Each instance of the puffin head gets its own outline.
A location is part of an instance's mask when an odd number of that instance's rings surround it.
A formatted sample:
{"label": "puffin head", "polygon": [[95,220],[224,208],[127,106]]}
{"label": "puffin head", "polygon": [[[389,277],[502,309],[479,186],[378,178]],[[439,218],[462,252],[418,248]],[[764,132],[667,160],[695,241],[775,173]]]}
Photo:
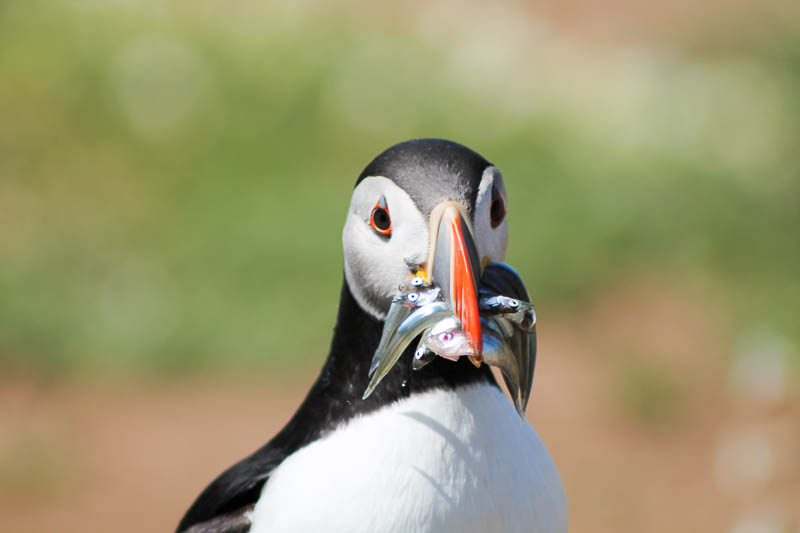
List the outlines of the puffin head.
{"label": "puffin head", "polygon": [[489,263],[504,261],[508,236],[506,191],[500,171],[477,153],[458,143],[440,139],[417,139],[394,145],[376,157],[363,171],[356,182],[343,232],[345,277],[354,298],[362,309],[379,320],[384,320],[399,286],[412,275],[421,275],[440,288],[473,345],[480,350],[481,334],[477,303],[477,290],[483,268]]}

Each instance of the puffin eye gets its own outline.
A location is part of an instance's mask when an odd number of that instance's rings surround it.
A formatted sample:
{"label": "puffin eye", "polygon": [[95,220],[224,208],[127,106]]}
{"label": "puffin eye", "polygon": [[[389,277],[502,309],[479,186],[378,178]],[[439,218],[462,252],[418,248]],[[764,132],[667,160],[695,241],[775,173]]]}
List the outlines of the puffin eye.
{"label": "puffin eye", "polygon": [[490,217],[491,225],[494,229],[503,222],[506,213],[505,202],[497,189],[493,187],[492,196],[492,200],[490,208]]}
{"label": "puffin eye", "polygon": [[382,195],[371,212],[370,221],[371,226],[378,234],[385,236],[391,236],[391,220],[385,198]]}

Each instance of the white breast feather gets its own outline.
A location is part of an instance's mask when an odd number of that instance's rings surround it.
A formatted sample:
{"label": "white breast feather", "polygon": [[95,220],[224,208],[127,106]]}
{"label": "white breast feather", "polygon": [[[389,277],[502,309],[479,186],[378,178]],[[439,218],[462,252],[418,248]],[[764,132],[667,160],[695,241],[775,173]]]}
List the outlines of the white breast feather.
{"label": "white breast feather", "polygon": [[437,390],[412,396],[355,420],[292,454],[274,471],[251,515],[253,533],[328,532],[354,533],[493,532],[560,533],[567,531],[567,506],[563,487],[550,455],[529,422],[520,420],[511,404],[497,388],[484,384],[449,390]]}

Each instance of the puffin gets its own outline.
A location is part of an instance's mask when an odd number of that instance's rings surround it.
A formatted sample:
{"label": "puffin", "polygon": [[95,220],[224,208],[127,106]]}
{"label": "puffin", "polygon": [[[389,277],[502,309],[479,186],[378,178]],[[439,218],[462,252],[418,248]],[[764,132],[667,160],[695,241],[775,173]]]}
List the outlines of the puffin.
{"label": "puffin", "polygon": [[[382,336],[388,310],[400,284],[416,273],[425,272],[432,257],[462,288],[448,295],[467,335],[480,344],[475,296],[480,273],[489,263],[504,261],[508,238],[508,200],[502,174],[493,164],[466,146],[445,139],[414,139],[389,147],[368,164],[356,180],[343,230],[344,272],[337,317],[328,356],[307,395],[287,424],[267,443],[223,472],[202,491],[179,522],[176,533],[408,532],[495,532],[566,533],[569,518],[564,488],[552,458],[535,430],[507,399],[487,365],[463,356],[454,361],[439,356],[421,368],[413,368],[414,343],[409,346],[376,388],[364,394],[370,383],[370,365]],[[443,216],[453,220],[452,231],[440,229]]]}

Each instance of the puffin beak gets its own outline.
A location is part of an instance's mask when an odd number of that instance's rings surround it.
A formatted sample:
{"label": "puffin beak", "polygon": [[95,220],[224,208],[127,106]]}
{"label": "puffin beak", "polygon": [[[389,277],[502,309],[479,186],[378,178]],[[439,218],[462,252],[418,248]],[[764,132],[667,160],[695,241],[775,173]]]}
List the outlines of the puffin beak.
{"label": "puffin beak", "polygon": [[454,315],[458,318],[474,352],[469,358],[476,366],[480,366],[483,351],[481,327],[478,306],[478,290],[482,269],[469,218],[464,208],[456,202],[448,201],[438,205],[431,214],[431,234],[432,243],[426,268],[427,280],[440,288],[446,303],[450,305]]}

